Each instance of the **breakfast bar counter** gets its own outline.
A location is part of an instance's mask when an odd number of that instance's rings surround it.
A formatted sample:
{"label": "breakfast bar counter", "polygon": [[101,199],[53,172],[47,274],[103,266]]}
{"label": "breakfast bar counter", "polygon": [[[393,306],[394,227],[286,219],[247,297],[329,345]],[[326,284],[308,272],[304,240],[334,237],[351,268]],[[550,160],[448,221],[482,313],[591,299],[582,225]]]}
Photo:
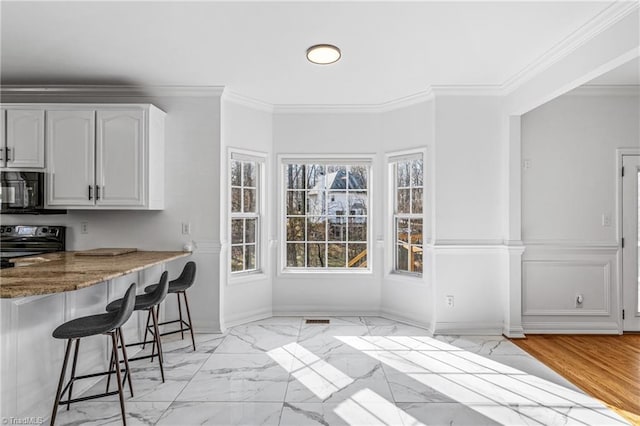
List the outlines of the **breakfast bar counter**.
{"label": "breakfast bar counter", "polygon": [[43,254],[37,256],[14,259],[17,267],[0,270],[0,298],[11,298],[51,294],[82,289],[160,264],[190,255],[190,252],[156,251],[135,251],[129,253],[113,256],[90,256],[80,255],[76,252],[63,252]]}
{"label": "breakfast bar counter", "polygon": [[[0,391],[0,419],[40,418],[45,421],[50,414],[64,354],[64,342],[51,336],[57,326],[74,318],[103,313],[108,303],[122,297],[132,283],[137,283],[137,294],[142,294],[146,286],[157,283],[162,273],[167,271],[171,280],[178,276],[192,253],[177,251],[133,251],[136,249],[97,249],[89,252],[58,252],[14,259],[15,267],[0,270],[0,371],[2,393]],[[80,374],[107,370],[110,353],[106,339],[99,336],[84,339],[78,364]],[[122,329],[126,341],[133,342],[142,340],[147,317],[135,311]],[[74,387],[74,395],[79,395],[95,383],[97,379],[79,381]],[[103,255],[107,252],[129,250],[125,254]],[[168,301],[160,306],[160,318],[164,320],[164,310]],[[172,306],[167,312],[174,312]]]}

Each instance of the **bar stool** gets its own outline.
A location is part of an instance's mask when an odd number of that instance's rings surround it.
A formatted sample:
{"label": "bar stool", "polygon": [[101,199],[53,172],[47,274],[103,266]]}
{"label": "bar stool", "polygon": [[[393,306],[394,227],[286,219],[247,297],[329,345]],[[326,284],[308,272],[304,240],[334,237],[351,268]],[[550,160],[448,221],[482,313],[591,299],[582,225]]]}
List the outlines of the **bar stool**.
{"label": "bar stool", "polygon": [[[155,349],[157,344],[160,369],[163,384],[165,381],[163,366],[163,357],[160,337],[158,320],[155,308],[164,300],[167,294],[169,286],[168,279],[168,274],[165,270],[161,276],[159,284],[157,284],[152,292],[136,296],[133,311],[147,310],[153,319],[153,323],[154,331],[152,332],[153,340],[148,342],[146,340],[146,331],[145,336],[142,342],[128,344],[125,346],[132,346],[143,345],[147,343],[153,343],[152,354],[130,358],[129,361],[133,361],[150,358],[153,360]],[[119,299],[113,301],[107,305],[106,310],[112,312],[119,310],[123,303],[123,299]],[[107,382],[107,392],[110,384],[111,375],[109,375]],[[110,362],[110,368],[114,361],[113,355]],[[125,371],[125,379],[127,373]],[[116,366],[118,364],[116,359]]]}
{"label": "bar stool", "polygon": [[[124,383],[121,379],[120,368],[115,368],[118,381],[118,391],[72,399],[72,391],[74,380],[95,377],[112,373],[111,369],[105,372],[79,376],[75,375],[80,339],[86,337],[102,334],[110,335],[112,344],[112,355],[117,361],[119,366],[118,340],[121,340],[123,359],[127,373],[129,369],[123,334],[120,328],[130,317],[134,308],[136,286],[134,282],[128,289],[118,310],[108,313],[88,316],[74,319],[59,326],[53,331],[52,336],[58,339],[67,339],[66,350],[52,413],[50,425],[54,425],[59,404],[67,404],[67,411],[72,403],[93,399],[118,393],[119,397],[123,424],[126,424],[123,389]],[[63,389],[63,385],[72,344],[74,340],[76,341],[70,380]],[[61,401],[62,396],[68,389],[69,395],[67,401]],[[129,387],[133,397],[133,390],[130,377],[129,378]]]}
{"label": "bar stool", "polygon": [[[178,305],[179,319],[160,323],[158,325],[163,325],[175,323],[180,323],[180,329],[162,333],[161,336],[172,334],[180,332],[184,341],[184,331],[189,330],[191,334],[191,338],[194,351],[196,350],[195,342],[186,291],[194,284],[196,271],[196,264],[192,261],[188,261],[185,265],[179,277],[169,282],[169,288],[168,293],[176,294],[178,299]],[[188,319],[188,323],[183,320],[182,311],[180,300],[180,294],[184,298],[184,302]],[[146,286],[144,291],[148,293],[153,292],[158,284]],[[148,316],[144,340],[146,340],[146,335],[149,328],[149,318]]]}

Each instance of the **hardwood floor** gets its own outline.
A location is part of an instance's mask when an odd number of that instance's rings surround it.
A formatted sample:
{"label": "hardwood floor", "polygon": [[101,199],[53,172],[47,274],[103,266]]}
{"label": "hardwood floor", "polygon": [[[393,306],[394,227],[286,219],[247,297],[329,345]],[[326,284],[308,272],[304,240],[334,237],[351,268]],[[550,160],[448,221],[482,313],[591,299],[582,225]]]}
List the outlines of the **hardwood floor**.
{"label": "hardwood floor", "polygon": [[635,425],[640,425],[640,334],[625,334],[621,336],[585,335],[527,335],[527,339],[514,339],[512,342],[557,372],[590,395],[604,402],[619,414]]}

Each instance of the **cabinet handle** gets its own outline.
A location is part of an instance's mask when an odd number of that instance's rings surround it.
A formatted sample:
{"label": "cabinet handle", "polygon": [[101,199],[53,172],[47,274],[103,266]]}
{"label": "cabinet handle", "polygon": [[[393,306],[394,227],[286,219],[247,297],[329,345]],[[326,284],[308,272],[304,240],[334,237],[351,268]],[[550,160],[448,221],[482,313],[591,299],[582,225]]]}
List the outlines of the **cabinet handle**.
{"label": "cabinet handle", "polygon": [[98,185],[96,185],[96,200],[99,200],[100,198],[100,186]]}
{"label": "cabinet handle", "polygon": [[5,159],[5,158],[4,151],[5,153],[5,148],[0,148],[0,161],[4,161]]}
{"label": "cabinet handle", "polygon": [[91,200],[93,199],[92,192],[93,188],[92,185],[88,185],[88,199]]}
{"label": "cabinet handle", "polygon": [[12,148],[6,147],[6,160],[8,161],[12,161],[13,159],[11,154],[12,152]]}

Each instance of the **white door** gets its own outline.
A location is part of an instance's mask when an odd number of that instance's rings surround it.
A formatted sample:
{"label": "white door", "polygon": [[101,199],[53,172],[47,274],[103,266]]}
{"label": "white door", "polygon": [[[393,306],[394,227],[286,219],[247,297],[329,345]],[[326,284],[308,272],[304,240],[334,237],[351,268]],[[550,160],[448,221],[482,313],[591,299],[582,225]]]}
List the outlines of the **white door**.
{"label": "white door", "polygon": [[95,114],[94,110],[74,111],[47,111],[47,155],[48,159],[47,188],[47,205],[63,207],[84,206],[93,206],[95,202]]}
{"label": "white door", "polygon": [[45,148],[44,139],[45,114],[44,110],[23,109],[8,109],[6,119],[6,167],[19,168],[44,168],[44,150]]}
{"label": "white door", "polygon": [[97,195],[96,204],[106,206],[144,206],[144,171],[145,167],[144,158],[144,111],[139,109],[125,111],[119,110],[97,111],[96,175]]}
{"label": "white door", "polygon": [[624,246],[622,251],[623,263],[623,311],[624,315],[623,326],[623,331],[640,331],[640,309],[639,247],[639,221],[640,199],[639,195],[640,171],[640,155],[624,155],[623,159],[624,175],[622,179],[622,234],[624,241]]}

